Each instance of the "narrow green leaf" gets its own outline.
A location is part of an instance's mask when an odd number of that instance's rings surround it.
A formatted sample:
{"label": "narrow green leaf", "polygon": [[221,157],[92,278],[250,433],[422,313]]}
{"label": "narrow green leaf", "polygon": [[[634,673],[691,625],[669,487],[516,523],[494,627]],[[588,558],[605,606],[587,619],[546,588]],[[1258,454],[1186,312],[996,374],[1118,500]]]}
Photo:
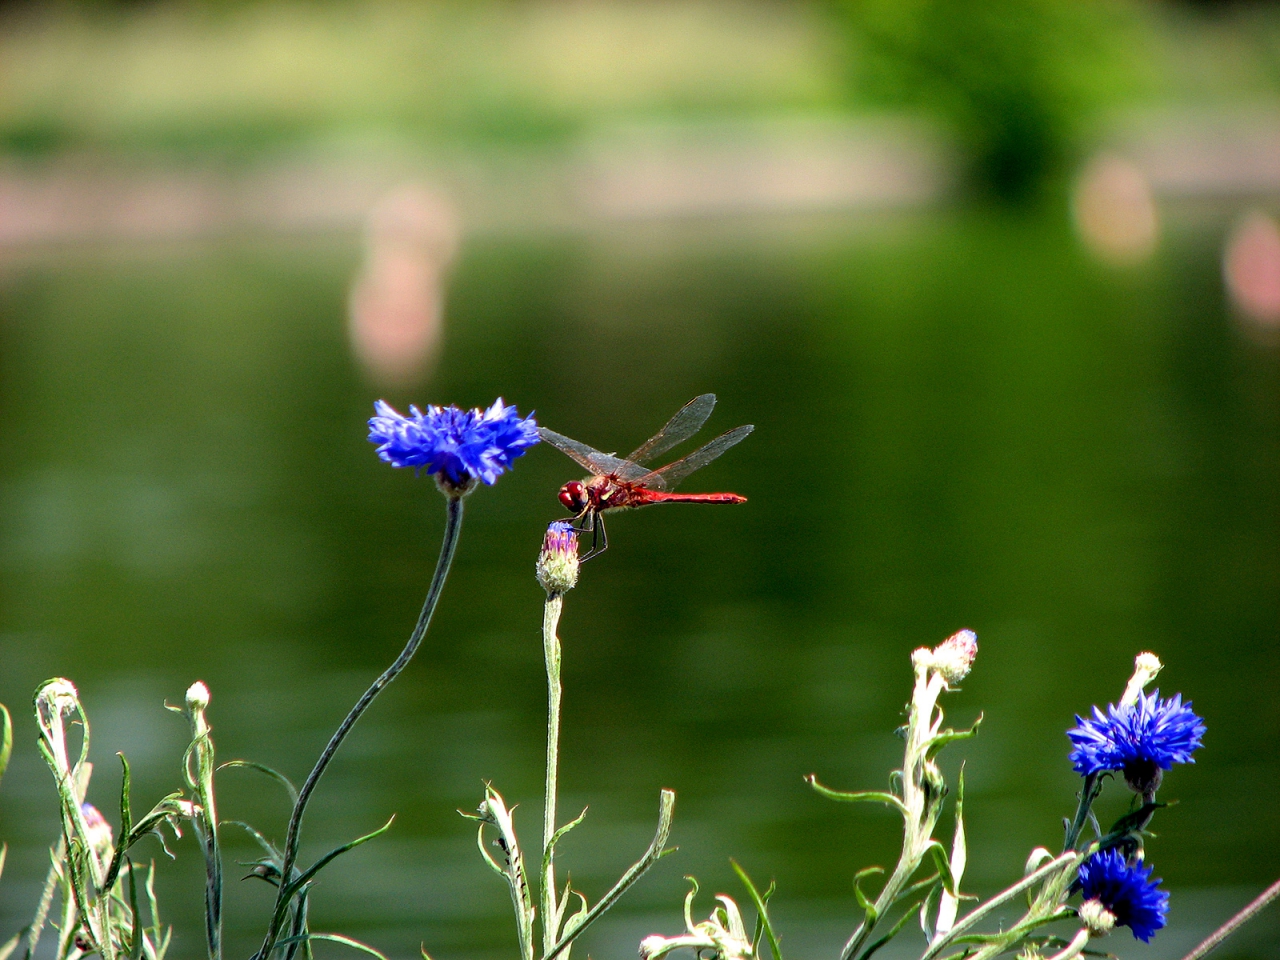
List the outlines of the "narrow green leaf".
{"label": "narrow green leaf", "polygon": [[284,902],[288,901],[307,883],[316,876],[318,872],[339,856],[383,834],[389,830],[395,819],[394,814],[382,827],[332,850],[319,859],[296,879],[289,883],[285,891]]}
{"label": "narrow green leaf", "polygon": [[938,884],[940,879],[940,874],[934,873],[924,879],[917,882],[903,889],[895,900],[895,903],[902,902],[913,897],[916,893]]}
{"label": "narrow green leaf", "polygon": [[[381,960],[387,960],[385,955],[368,945],[349,937],[337,934],[312,933],[304,935],[278,939],[277,946],[309,940],[319,940],[338,943],[352,948]],[[426,955],[424,950],[422,955]]]}
{"label": "narrow green leaf", "polygon": [[125,756],[121,751],[117,753],[122,765],[122,779],[120,804],[121,820],[119,832],[119,836],[126,837],[130,835],[132,827],[131,800],[131,773],[129,764]]}
{"label": "narrow green leaf", "polygon": [[283,774],[263,764],[242,760],[231,760],[216,767],[218,771],[230,768],[240,768],[251,769],[264,774],[280,783],[288,793],[292,804],[296,805],[298,798],[298,793],[297,789],[289,778]]}
{"label": "narrow green leaf", "polygon": [[933,737],[925,754],[930,759],[934,758],[943,747],[952,742],[975,737],[983,718],[980,714],[971,727],[965,730],[957,731],[949,728],[941,731]]}
{"label": "narrow green leaf", "polygon": [[954,875],[945,849],[940,842],[935,839],[928,844],[928,850],[934,861],[946,891],[958,899],[959,895]]}
{"label": "narrow green leaf", "polygon": [[860,870],[854,877],[853,884],[855,896],[859,905],[867,915],[867,923],[874,923],[877,918],[877,914],[873,903],[861,889],[861,883],[866,877],[885,873],[884,867],[872,866]]}
{"label": "narrow green leaf", "polygon": [[287,946],[285,953],[285,960],[293,960],[300,945],[304,947],[304,954],[309,940],[309,931],[307,927],[307,905],[309,886],[304,886],[299,893],[293,911],[293,919],[290,935],[291,942],[279,944]]}
{"label": "narrow green leaf", "polygon": [[4,705],[0,703],[0,779],[2,779],[7,768],[12,753],[12,724],[10,714]]}
{"label": "narrow green leaf", "polygon": [[132,920],[132,930],[128,953],[129,960],[140,960],[144,935],[144,924],[139,910],[135,875],[133,869],[133,864],[127,860],[125,868],[128,878],[129,902]]}
{"label": "narrow green leaf", "polygon": [[934,923],[930,921],[930,914],[932,910],[934,899],[941,887],[939,885],[932,888],[919,904],[920,925],[925,937],[926,942],[930,942],[934,939],[936,930]]}
{"label": "narrow green leaf", "polygon": [[860,956],[860,960],[867,960],[901,931],[906,924],[916,912],[916,905],[912,905],[912,907],[908,908],[890,930],[890,931],[867,947]]}
{"label": "narrow green leaf", "polygon": [[[746,888],[757,910],[758,920],[763,926],[774,960],[783,960],[778,941],[767,913],[767,897],[761,895],[745,871],[737,861],[731,858],[730,862],[735,872]],[[771,891],[775,885],[771,883]]]}
{"label": "narrow green leaf", "polygon": [[[171,820],[180,814],[178,802],[182,796],[180,792],[175,792],[162,799],[143,819],[133,826],[127,835],[122,829],[122,837],[115,850],[108,870],[103,882],[103,891],[110,890],[114,884],[126,853],[145,836],[154,835],[159,841],[164,852],[172,859],[176,859],[169,849],[159,828],[164,821]],[[127,801],[122,798],[122,818],[126,812]],[[126,762],[125,771],[125,790],[128,785],[128,768]],[[178,833],[176,826],[173,830]]]}
{"label": "narrow green leaf", "polygon": [[899,798],[890,793],[879,791],[845,792],[834,790],[823,785],[816,779],[816,775],[811,774],[805,777],[805,781],[819,794],[830,799],[841,802],[868,802],[881,803],[893,807],[906,817],[907,813],[905,806]]}
{"label": "narrow green leaf", "polygon": [[583,822],[587,811],[586,806],[578,817],[558,828],[552,836],[549,847],[553,849],[560,839],[578,825]]}
{"label": "narrow green leaf", "polygon": [[644,855],[628,869],[612,888],[582,918],[581,922],[566,931],[553,948],[545,954],[543,960],[554,960],[582,932],[605,912],[646,872],[663,856],[670,851],[666,847],[674,812],[675,792],[664,788],[660,793],[660,808],[658,824],[654,837]]}
{"label": "narrow green leaf", "polygon": [[26,932],[25,928],[17,933],[2,945],[0,945],[0,960],[7,960],[11,956]]}
{"label": "narrow green leaf", "polygon": [[[248,823],[242,821],[234,820],[232,821],[223,821],[225,824],[239,826],[246,830],[251,836],[262,848],[267,855],[276,864],[282,863],[282,857],[280,853],[267,839]],[[279,866],[276,871],[279,872]]]}
{"label": "narrow green leaf", "polygon": [[1112,827],[1109,833],[1109,838],[1119,837],[1139,829],[1147,823],[1156,810],[1166,807],[1169,804],[1162,802],[1143,803],[1138,809],[1118,819]]}
{"label": "narrow green leaf", "polygon": [[[758,914],[752,937],[752,952],[757,954],[761,936],[764,932],[763,916]],[[777,887],[776,880],[771,878],[769,886],[762,895],[763,902],[767,905],[772,896],[776,891]]]}

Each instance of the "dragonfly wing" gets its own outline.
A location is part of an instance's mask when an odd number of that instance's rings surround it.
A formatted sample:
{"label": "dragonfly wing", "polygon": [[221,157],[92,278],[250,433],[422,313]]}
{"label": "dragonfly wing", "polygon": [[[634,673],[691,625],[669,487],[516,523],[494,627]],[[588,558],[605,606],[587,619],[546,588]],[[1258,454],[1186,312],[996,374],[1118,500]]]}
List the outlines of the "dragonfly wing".
{"label": "dragonfly wing", "polygon": [[743,425],[725,433],[683,458],[665,466],[639,479],[638,484],[659,490],[672,490],[689,475],[709,463],[740,442],[754,430],[754,425]]}
{"label": "dragonfly wing", "polygon": [[570,438],[543,427],[539,427],[538,432],[541,439],[554,446],[594,475],[602,475],[617,474],[620,478],[629,480],[648,472],[633,463],[599,451],[586,444]]}
{"label": "dragonfly wing", "polygon": [[633,463],[642,464],[688,439],[700,430],[711,414],[716,402],[716,395],[708,393],[697,397],[687,403],[652,437],[629,455],[627,459]]}

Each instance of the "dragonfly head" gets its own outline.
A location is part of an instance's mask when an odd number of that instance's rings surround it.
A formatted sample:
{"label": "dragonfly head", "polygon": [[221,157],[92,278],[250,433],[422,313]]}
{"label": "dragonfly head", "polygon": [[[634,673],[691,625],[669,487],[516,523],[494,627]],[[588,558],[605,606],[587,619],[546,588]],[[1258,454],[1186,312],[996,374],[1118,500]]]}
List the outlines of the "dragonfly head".
{"label": "dragonfly head", "polygon": [[581,513],[586,509],[588,502],[584,484],[579,481],[571,481],[564,484],[561,488],[558,496],[561,503],[576,515]]}

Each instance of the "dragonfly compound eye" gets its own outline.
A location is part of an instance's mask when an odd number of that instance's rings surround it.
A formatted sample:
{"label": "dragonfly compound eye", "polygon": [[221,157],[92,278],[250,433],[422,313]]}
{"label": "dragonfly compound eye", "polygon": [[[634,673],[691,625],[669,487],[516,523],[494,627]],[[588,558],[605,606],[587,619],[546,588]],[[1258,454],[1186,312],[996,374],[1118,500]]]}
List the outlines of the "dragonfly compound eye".
{"label": "dragonfly compound eye", "polygon": [[563,485],[559,493],[559,500],[566,508],[576,513],[582,511],[586,505],[585,491],[582,483],[578,481],[572,481]]}

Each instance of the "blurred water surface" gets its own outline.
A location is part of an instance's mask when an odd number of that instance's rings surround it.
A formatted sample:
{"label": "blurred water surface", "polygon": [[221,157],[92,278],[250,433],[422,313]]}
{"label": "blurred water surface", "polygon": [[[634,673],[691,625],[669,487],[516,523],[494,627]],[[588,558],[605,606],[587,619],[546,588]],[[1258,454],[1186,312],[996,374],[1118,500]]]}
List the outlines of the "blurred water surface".
{"label": "blurred water surface", "polygon": [[[1059,216],[956,212],[922,218],[812,219],[753,231],[713,224],[650,225],[551,239],[473,239],[463,244],[449,293],[443,343],[432,381],[389,401],[483,404],[500,395],[553,428],[608,450],[632,448],[693,394],[720,394],[709,433],[753,421],[756,435],[686,485],[747,494],[743,508],[665,508],[616,518],[609,553],[587,566],[563,620],[566,694],[561,810],[592,809],[561,849],[576,885],[597,897],[649,841],[660,786],[679,792],[674,840],[679,846],[589,938],[580,955],[631,956],[641,935],[679,930],[684,873],[738,896],[727,857],[779,882],[778,913],[792,956],[832,956],[853,925],[852,873],[895,856],[896,821],[888,811],[833,806],[807,791],[805,773],[845,789],[881,787],[901,753],[893,732],[908,694],[910,649],[971,626],[982,642],[976,671],[947,705],[956,724],[986,714],[980,737],[948,752],[949,775],[965,757],[972,893],[987,894],[1015,880],[1032,845],[1057,846],[1076,788],[1063,733],[1077,711],[1117,698],[1137,651],[1155,649],[1168,664],[1160,687],[1190,696],[1210,727],[1198,764],[1172,772],[1149,857],[1174,892],[1171,928],[1144,950],[1123,932],[1106,945],[1126,956],[1172,956],[1275,876],[1280,719],[1280,368],[1275,350],[1236,332],[1221,290],[1219,252],[1226,221],[1177,222],[1150,266],[1113,272],[1088,260]],[[12,846],[0,893],[3,936],[29,916],[56,829],[52,785],[37,756],[27,706],[34,685],[53,674],[76,679],[94,723],[92,800],[115,817],[119,750],[133,763],[135,808],[177,786],[186,725],[164,709],[197,677],[209,683],[219,756],[268,762],[299,780],[348,705],[400,647],[421,603],[444,513],[430,482],[380,464],[363,438],[375,396],[349,356],[343,316],[360,246],[348,237],[281,243],[251,240],[70,251],[8,263],[0,276],[0,692],[19,722],[15,760],[0,792],[0,831]],[[314,926],[368,939],[391,956],[500,957],[515,951],[507,893],[482,864],[456,808],[473,809],[488,778],[513,802],[530,847],[539,831],[544,698],[534,560],[544,523],[560,515],[554,491],[578,469],[544,446],[470,501],[457,568],[417,662],[361,722],[312,805],[303,848],[311,857],[398,814],[393,831],[331,868],[313,893]],[[198,852],[187,837],[159,864],[178,958],[201,956]],[[221,774],[222,814],[281,837],[288,809],[281,791],[246,770]],[[261,934],[272,891],[255,881],[230,887],[228,956],[248,956]],[[1279,957],[1274,917],[1243,936],[1223,956]],[[255,851],[228,827],[228,858],[251,861]]]}

